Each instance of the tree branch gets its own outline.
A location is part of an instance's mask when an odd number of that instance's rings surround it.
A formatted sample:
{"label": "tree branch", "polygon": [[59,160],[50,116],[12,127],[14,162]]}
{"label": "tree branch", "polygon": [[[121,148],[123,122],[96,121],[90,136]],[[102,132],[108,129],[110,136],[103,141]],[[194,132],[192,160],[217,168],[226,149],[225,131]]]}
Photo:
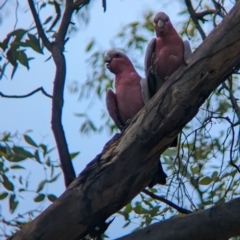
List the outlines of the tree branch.
{"label": "tree branch", "polygon": [[105,12],[107,7],[107,5],[106,0],[102,0],[102,5],[104,13]]}
{"label": "tree branch", "polygon": [[5,0],[0,7],[0,10],[4,8],[4,7],[8,1],[9,0]]}
{"label": "tree branch", "polygon": [[196,14],[195,10],[194,10],[192,5],[191,0],[185,0],[185,3],[188,9],[188,11],[195,25],[195,26],[198,30],[202,38],[203,41],[206,37],[206,35],[199,23],[198,20],[197,14]]}
{"label": "tree branch", "polygon": [[184,214],[188,214],[192,213],[192,211],[185,209],[181,207],[180,207],[172,202],[162,197],[158,196],[151,192],[145,189],[141,191],[144,193],[152,198],[153,198],[162,202],[177,210],[179,212]]}
{"label": "tree branch", "polygon": [[76,175],[71,160],[65,135],[62,124],[62,111],[64,99],[63,98],[64,89],[66,74],[66,63],[65,58],[63,54],[66,33],[74,10],[73,5],[73,0],[66,0],[66,5],[63,16],[60,26],[59,30],[56,35],[56,42],[50,43],[46,36],[41,24],[37,13],[32,0],[28,0],[29,5],[40,37],[42,39],[43,43],[52,54],[53,59],[56,66],[56,69],[54,81],[52,101],[52,120],[51,118],[52,129],[55,139],[57,147],[60,160],[65,182],[66,188],[76,177]]}
{"label": "tree branch", "polygon": [[51,121],[52,127],[53,132],[57,146],[58,152],[65,181],[65,187],[69,186],[72,181],[76,178],[76,175],[72,163],[64,131],[62,123],[62,112],[64,100],[63,96],[64,92],[64,88],[66,75],[66,62],[65,57],[63,53],[65,41],[65,35],[66,37],[68,27],[74,10],[73,5],[73,0],[66,0],[66,6],[63,15],[59,30],[56,35],[56,41],[52,45],[51,51],[56,67],[53,90],[52,113],[52,117]]}
{"label": "tree branch", "polygon": [[[240,168],[234,163],[233,159],[233,155],[234,149],[233,151],[235,136],[234,125],[235,127],[236,123],[235,124],[228,118],[230,117],[214,117],[212,116],[208,118],[204,121],[206,122],[207,121],[211,121],[213,119],[223,119],[227,121],[230,125],[230,126],[232,133],[232,139],[231,141],[229,153],[230,155],[229,160],[230,158],[230,163],[240,174]],[[238,123],[239,125],[239,120]]]}
{"label": "tree branch", "polygon": [[27,94],[23,95],[7,95],[1,92],[0,91],[0,96],[6,98],[25,98],[30,96],[38,92],[39,91],[40,91],[46,96],[50,98],[52,98],[52,96],[45,91],[43,87],[40,87]]}
{"label": "tree branch", "polygon": [[51,25],[47,31],[48,32],[50,32],[56,25],[61,18],[61,10],[60,3],[56,2],[58,1],[53,1],[53,4],[55,8],[56,16],[54,20]]}
{"label": "tree branch", "polygon": [[240,227],[239,229],[240,215],[239,213],[240,209],[240,198],[236,198],[236,199],[224,204],[219,205],[211,208],[207,210],[195,213],[179,218],[175,218],[171,219],[158,223],[153,224],[145,228],[132,233],[123,237],[117,239],[120,240],[139,240],[137,239],[146,240],[160,240],[158,239],[165,240],[169,239],[188,240],[196,239],[199,240],[206,240],[204,239],[212,240],[216,239],[221,240],[225,240],[230,238],[236,236],[240,235]]}
{"label": "tree branch", "polygon": [[[90,0],[76,0],[74,3],[74,8],[78,10],[81,9],[84,5],[89,4]],[[104,1],[106,0],[101,0]]]}
{"label": "tree branch", "polygon": [[[156,170],[156,157],[162,154],[185,125],[197,114],[200,107],[214,90],[231,75],[234,68],[240,61],[240,2],[237,2],[233,9],[194,52],[188,65],[183,66],[167,79],[157,93],[131,121],[129,127],[121,134],[107,145],[104,149],[82,172],[71,184],[62,195],[34,220],[29,223],[11,238],[11,240],[22,239],[54,240],[81,239],[113,214],[118,211],[128,203],[147,186]],[[223,228],[235,233],[240,231],[239,224],[240,220],[239,207],[234,212],[235,220]],[[213,230],[221,229],[222,225],[220,221]],[[232,217],[228,214],[222,215],[222,219]],[[199,234],[206,230],[198,228]],[[210,211],[211,216],[215,211]],[[189,214],[190,217],[196,214]]]}
{"label": "tree branch", "polygon": [[216,14],[218,13],[217,10],[209,9],[207,10],[205,10],[201,12],[195,12],[197,19],[199,19],[203,21],[207,21],[203,18],[207,15]]}
{"label": "tree branch", "polygon": [[222,87],[228,91],[229,93],[229,97],[233,107],[238,117],[238,121],[240,121],[240,109],[238,105],[237,101],[232,92],[228,87],[225,82],[224,84],[223,82]]}
{"label": "tree branch", "polygon": [[45,34],[44,29],[43,31],[42,25],[38,16],[38,13],[37,13],[34,5],[33,0],[28,0],[28,3],[34,19],[38,33],[39,36],[43,42],[44,46],[51,52],[51,42],[50,42]]}
{"label": "tree branch", "polygon": [[65,39],[69,25],[70,25],[71,19],[74,10],[74,5],[73,0],[66,0],[66,4],[62,20],[58,31],[56,35],[56,43],[61,45],[63,48],[65,41]]}

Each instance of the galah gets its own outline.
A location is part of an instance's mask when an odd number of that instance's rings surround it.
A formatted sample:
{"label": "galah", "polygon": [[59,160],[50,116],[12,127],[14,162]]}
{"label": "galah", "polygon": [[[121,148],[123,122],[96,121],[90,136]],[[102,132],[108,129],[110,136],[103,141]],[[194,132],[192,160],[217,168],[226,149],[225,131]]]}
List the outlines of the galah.
{"label": "galah", "polygon": [[[123,129],[127,121],[132,118],[135,114],[139,112],[146,102],[150,99],[149,94],[148,85],[145,79],[141,78],[139,74],[138,74],[129,58],[123,52],[116,50],[111,50],[107,52],[105,59],[106,66],[115,76],[115,93],[110,89],[107,91],[106,100],[107,109],[111,118],[120,130],[124,130]],[[157,183],[162,184],[166,184],[166,177],[167,177],[162,168],[161,162],[158,160],[158,168],[154,178],[151,182],[149,186],[151,187]]]}
{"label": "galah", "polygon": [[[191,55],[191,49],[190,45],[188,41],[183,41],[176,31],[171,22],[168,16],[164,12],[160,12],[155,15],[154,20],[154,26],[156,34],[156,38],[153,38],[148,45],[145,56],[145,74],[148,82],[149,90],[151,97],[159,90],[168,77],[174,73],[182,64],[186,63]],[[176,137],[169,147],[173,147],[177,146],[177,137]]]}
{"label": "galah", "polygon": [[149,99],[148,84],[147,86],[146,79],[142,79],[136,71],[132,63],[128,57],[122,52],[117,50],[109,50],[105,58],[106,66],[111,72],[115,74],[115,86],[116,94],[110,88],[107,92],[106,103],[109,114],[119,129],[122,130],[128,120],[132,118],[144,105]]}

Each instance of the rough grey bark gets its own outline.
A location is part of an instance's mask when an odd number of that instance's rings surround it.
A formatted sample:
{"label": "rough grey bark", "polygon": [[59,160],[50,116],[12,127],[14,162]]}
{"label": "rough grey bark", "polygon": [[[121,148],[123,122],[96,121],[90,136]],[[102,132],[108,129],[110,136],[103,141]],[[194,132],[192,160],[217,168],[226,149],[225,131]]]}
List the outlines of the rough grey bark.
{"label": "rough grey bark", "polygon": [[104,149],[84,170],[71,184],[65,192],[50,206],[34,220],[28,224],[10,239],[19,239],[37,239],[60,240],[79,239],[129,202],[143,189],[148,185],[155,171],[158,156],[165,150],[180,131],[197,113],[199,108],[214,89],[218,87],[240,62],[240,2],[238,2],[232,10],[204,41],[194,53],[188,66],[184,66],[171,76],[165,83],[160,90],[132,121],[123,134],[114,138]]}
{"label": "rough grey bark", "polygon": [[240,220],[240,197],[227,203],[211,208],[207,210],[185,216],[180,218],[176,218],[170,219],[160,223],[153,224],[150,226],[118,239],[119,240],[150,240],[170,240],[174,239],[183,240],[191,240],[195,239],[200,240],[225,240],[231,238],[231,237],[240,235],[240,230],[239,226]]}

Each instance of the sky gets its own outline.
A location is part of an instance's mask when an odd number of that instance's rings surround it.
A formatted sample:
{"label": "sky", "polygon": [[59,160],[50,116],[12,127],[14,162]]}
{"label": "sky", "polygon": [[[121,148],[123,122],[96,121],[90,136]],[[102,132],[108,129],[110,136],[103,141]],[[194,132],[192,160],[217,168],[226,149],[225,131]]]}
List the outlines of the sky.
{"label": "sky", "polygon": [[[167,0],[159,1],[139,0],[115,0],[113,1],[107,0],[107,10],[104,14],[100,0],[96,0],[91,4],[90,15],[90,23],[86,26],[78,23],[80,27],[79,31],[75,34],[71,38],[66,45],[65,53],[67,64],[67,69],[66,86],[64,94],[63,124],[70,152],[80,151],[80,155],[73,161],[74,167],[77,174],[81,172],[84,168],[96,155],[100,153],[104,145],[111,138],[110,133],[104,130],[100,135],[95,134],[85,135],[80,134],[79,130],[80,126],[80,119],[74,116],[75,113],[83,112],[88,108],[91,103],[90,99],[80,101],[78,94],[71,94],[66,88],[73,80],[83,84],[86,79],[88,66],[86,60],[87,56],[84,50],[86,43],[93,38],[97,38],[100,46],[107,51],[110,47],[110,43],[114,35],[120,31],[123,26],[132,21],[141,19],[143,14],[146,9],[155,9],[156,12],[163,11],[169,15],[173,24],[177,26],[182,19],[176,14],[182,10],[182,6],[178,0],[173,0],[170,5]],[[40,93],[38,93],[28,98],[22,99],[10,99],[0,98],[0,105],[1,112],[0,123],[0,133],[5,131],[9,132],[22,134],[29,130],[33,130],[30,134],[36,142],[42,142],[54,148],[55,143],[51,129],[51,100]],[[13,95],[19,95],[28,93],[37,88],[42,86],[50,95],[52,91],[55,67],[52,61],[44,62],[51,55],[45,50],[45,55],[38,55],[29,50],[29,54],[36,58],[30,62],[30,70],[28,71],[24,66],[20,66],[12,80],[10,76],[11,67],[6,73],[6,76],[0,80],[0,91],[6,94]],[[15,22],[13,7],[16,1],[10,0],[2,17],[0,36],[0,41],[5,38],[6,34],[13,29]],[[126,234],[137,226],[137,224],[125,229],[121,229],[124,223],[121,217],[117,217],[106,232],[112,239]],[[32,18],[25,1],[21,2],[19,6],[19,11],[17,27],[28,27],[32,25]],[[41,173],[33,162],[28,168],[27,174],[31,175],[30,186],[35,189],[39,179],[44,172]],[[48,190],[53,192],[58,196],[65,190],[62,177]],[[94,101],[94,105],[90,112],[94,118],[94,112],[106,107],[104,101]],[[17,212],[24,212],[28,210],[31,202],[27,200],[20,206]],[[6,200],[1,207],[2,214],[8,214],[8,203]],[[49,10],[42,14],[42,19],[49,14],[54,13]],[[56,150],[51,153],[52,158],[58,159]],[[42,209],[46,208],[50,202],[43,202]],[[32,193],[29,193],[31,197],[36,196]],[[4,1],[0,0],[0,6]],[[19,144],[24,143],[19,140]]]}

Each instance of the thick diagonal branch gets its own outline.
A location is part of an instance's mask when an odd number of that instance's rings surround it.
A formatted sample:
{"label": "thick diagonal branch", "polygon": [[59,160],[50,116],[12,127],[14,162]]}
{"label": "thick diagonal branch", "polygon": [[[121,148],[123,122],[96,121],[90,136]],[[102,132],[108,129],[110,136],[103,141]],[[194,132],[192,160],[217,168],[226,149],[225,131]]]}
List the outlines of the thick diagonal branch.
{"label": "thick diagonal branch", "polygon": [[[128,128],[117,138],[110,142],[104,149],[84,170],[71,184],[65,192],[50,206],[34,220],[28,224],[12,238],[12,240],[21,239],[46,239],[51,240],[80,239],[101,223],[128,203],[148,185],[155,171],[156,157],[163,153],[176,136],[187,123],[197,114],[200,107],[214,90],[232,73],[233,69],[240,61],[240,2],[238,2],[233,9],[194,52],[188,66],[183,66],[178,70],[165,82],[161,88],[131,122]],[[203,232],[204,229],[197,229]],[[237,226],[239,231],[239,223]]]}
{"label": "thick diagonal branch", "polygon": [[139,240],[137,239],[146,240],[159,240],[157,239],[166,240],[170,239],[187,240],[204,240],[206,239],[211,240],[215,239],[220,240],[225,240],[240,234],[239,221],[240,223],[240,197],[227,203],[211,208],[210,209],[179,218],[171,219],[163,222],[157,223],[121,238],[118,238],[118,240]]}

